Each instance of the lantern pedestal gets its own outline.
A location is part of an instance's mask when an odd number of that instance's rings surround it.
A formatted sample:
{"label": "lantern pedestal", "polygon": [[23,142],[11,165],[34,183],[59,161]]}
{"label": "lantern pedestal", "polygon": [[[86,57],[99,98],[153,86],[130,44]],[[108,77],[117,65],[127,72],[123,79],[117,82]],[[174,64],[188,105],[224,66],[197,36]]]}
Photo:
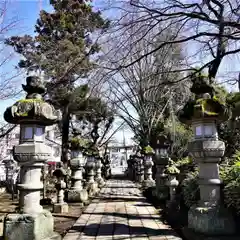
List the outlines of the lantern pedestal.
{"label": "lantern pedestal", "polygon": [[101,159],[97,159],[95,164],[96,170],[96,174],[95,181],[98,183],[98,187],[101,188],[105,185],[105,182],[102,177],[102,170],[101,172],[102,166]]}
{"label": "lantern pedestal", "polygon": [[235,233],[235,225],[232,217],[229,213],[227,209],[220,205],[215,205],[217,206],[195,206],[191,207],[188,213],[188,228],[192,229],[197,232],[202,233],[209,235],[230,235]]}
{"label": "lantern pedestal", "polygon": [[70,189],[69,191],[68,189],[67,196],[68,196],[67,199],[68,199],[67,201],[72,203],[73,202],[77,202],[82,203],[82,205],[88,201],[88,194],[87,190],[83,189],[79,191],[79,190]]}
{"label": "lantern pedestal", "polygon": [[169,160],[169,157],[162,157],[158,155],[156,155],[156,170],[157,168],[155,179],[156,177],[156,186],[154,190],[153,195],[159,200],[166,200],[168,199],[168,195],[167,178],[167,174],[164,173],[164,172]]}
{"label": "lantern pedestal", "polygon": [[43,188],[43,184],[40,180],[41,174],[41,169],[45,161],[50,157],[51,149],[42,142],[33,142],[33,138],[35,138],[35,132],[39,131],[37,126],[21,126],[21,131],[25,131],[27,127],[29,132],[32,131],[33,135],[31,140],[22,143],[14,148],[14,158],[19,164],[21,169],[20,172],[20,183],[18,187],[20,194],[19,204],[20,214],[8,214],[4,221],[4,238],[10,240],[17,240],[15,239],[24,240],[33,239],[37,240],[54,239],[61,239],[61,236],[53,232],[54,224],[54,220],[52,214],[48,211],[43,209],[40,203],[40,193]]}
{"label": "lantern pedestal", "polygon": [[53,233],[54,223],[54,219],[52,215],[49,211],[45,210],[42,211],[42,212],[35,215],[29,214],[8,214],[5,219],[4,222],[4,233],[5,239],[12,240],[28,240],[32,239],[39,240],[62,240],[61,236],[57,233]]}
{"label": "lantern pedestal", "polygon": [[71,168],[72,172],[71,178],[72,180],[72,184],[71,188],[67,191],[67,196],[68,202],[78,202],[83,204],[83,203],[87,202],[88,198],[88,193],[86,189],[83,189],[83,168],[86,162],[85,158],[80,151],[72,151],[72,158],[70,161]]}
{"label": "lantern pedestal", "polygon": [[234,220],[230,213],[224,207],[221,202],[220,195],[220,189],[221,181],[219,175],[219,168],[218,163],[223,155],[225,150],[225,146],[224,142],[216,140],[208,140],[200,139],[194,141],[189,144],[189,148],[195,160],[199,166],[199,173],[198,180],[200,191],[200,200],[196,206],[192,206],[189,211],[188,216],[188,227],[194,231],[210,235],[234,234],[235,230],[235,225]]}
{"label": "lantern pedestal", "polygon": [[54,211],[53,209],[54,213],[68,213],[69,209],[68,204],[65,202],[61,203],[55,203],[54,206]]}

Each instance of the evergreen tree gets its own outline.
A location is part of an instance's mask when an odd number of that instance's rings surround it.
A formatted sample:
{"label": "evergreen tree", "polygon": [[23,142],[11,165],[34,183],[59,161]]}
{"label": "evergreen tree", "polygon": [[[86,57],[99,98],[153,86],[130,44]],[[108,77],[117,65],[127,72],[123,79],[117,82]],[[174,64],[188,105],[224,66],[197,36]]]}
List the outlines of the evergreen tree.
{"label": "evergreen tree", "polygon": [[54,10],[50,13],[42,10],[35,26],[36,36],[31,36],[27,35],[23,36],[15,36],[6,40],[6,44],[14,47],[16,52],[23,56],[18,65],[19,68],[26,69],[28,73],[34,71],[38,71],[43,74],[48,80],[47,84],[48,96],[56,106],[62,110],[63,115],[62,126],[62,161],[67,162],[69,128],[69,123],[71,114],[73,110],[77,110],[78,107],[82,108],[85,102],[89,90],[86,85],[76,88],[74,83],[79,79],[86,78],[94,67],[94,63],[91,56],[98,52],[100,48],[98,44],[92,41],[91,35],[106,30],[109,25],[109,21],[103,19],[99,11],[94,11],[89,0],[49,0]]}

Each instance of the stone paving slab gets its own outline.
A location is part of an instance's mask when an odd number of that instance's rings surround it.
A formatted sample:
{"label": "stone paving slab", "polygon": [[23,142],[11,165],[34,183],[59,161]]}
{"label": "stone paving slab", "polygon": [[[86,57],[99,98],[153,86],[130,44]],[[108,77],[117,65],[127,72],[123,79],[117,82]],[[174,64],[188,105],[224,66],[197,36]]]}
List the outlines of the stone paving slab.
{"label": "stone paving slab", "polygon": [[140,191],[133,182],[126,180],[108,180],[106,184],[100,193],[86,209],[63,239],[64,240],[133,240],[131,239],[140,240],[182,240],[169,226],[162,223],[156,209],[150,204],[146,200],[142,195]]}

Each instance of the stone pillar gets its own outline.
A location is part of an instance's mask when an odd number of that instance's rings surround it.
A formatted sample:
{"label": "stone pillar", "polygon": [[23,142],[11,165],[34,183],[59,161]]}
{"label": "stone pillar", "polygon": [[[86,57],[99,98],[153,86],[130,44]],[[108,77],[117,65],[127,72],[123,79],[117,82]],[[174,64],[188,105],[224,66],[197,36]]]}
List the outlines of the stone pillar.
{"label": "stone pillar", "polygon": [[20,184],[17,186],[20,192],[19,207],[19,213],[7,215],[4,221],[4,239],[13,240],[17,239],[22,240],[37,239],[35,240],[57,239],[61,239],[60,235],[53,232],[54,223],[52,215],[49,211],[43,209],[40,203],[40,193],[43,188],[43,184],[41,180],[41,169],[46,161],[51,155],[51,148],[45,144],[45,127],[56,123],[59,119],[59,115],[52,106],[43,100],[41,94],[44,94],[45,89],[38,77],[27,77],[27,85],[23,85],[23,90],[27,92],[26,99],[18,101],[11,107],[7,108],[4,114],[4,117],[6,121],[12,124],[20,124],[20,138],[19,145],[14,147],[13,154],[14,158],[18,163],[20,167]]}
{"label": "stone pillar", "polygon": [[155,154],[156,174],[155,178],[156,184],[156,186],[154,191],[153,194],[157,199],[162,200],[167,200],[168,198],[167,176],[167,175],[165,172],[166,167],[168,164],[169,159],[167,149],[169,146],[170,145],[165,145],[163,144],[156,149],[155,150]]}
{"label": "stone pillar", "polygon": [[98,184],[96,183],[94,179],[95,173],[95,157],[91,156],[90,155],[87,159],[86,165],[87,175],[86,189],[88,190],[88,193],[90,197],[94,196],[99,190],[98,188]]}
{"label": "stone pillar", "polygon": [[83,189],[83,169],[86,163],[86,157],[83,156],[81,151],[73,150],[71,152],[71,158],[70,162],[71,168],[71,179],[72,183],[71,187],[67,192],[68,203],[69,202],[79,202],[83,203],[87,202],[88,198],[88,193],[86,189]]}
{"label": "stone pillar", "polygon": [[64,178],[67,174],[65,170],[61,168],[59,168],[54,171],[53,175],[57,177],[57,182],[55,185],[55,186],[57,190],[57,201],[54,205],[53,209],[54,213],[67,213],[68,211],[68,205],[65,201],[64,203],[64,189],[66,189],[66,183],[64,182]]}
{"label": "stone pillar", "polygon": [[99,188],[102,188],[105,184],[105,183],[102,177],[102,170],[101,172],[102,167],[101,158],[96,158],[95,161],[95,169],[96,173],[95,180],[98,184]]}
{"label": "stone pillar", "polygon": [[213,93],[212,91],[213,87],[209,83],[208,79],[200,74],[195,76],[191,90],[196,96],[195,100],[189,101],[179,113],[179,120],[184,123],[192,126],[194,137],[193,141],[189,143],[189,151],[193,157],[194,161],[198,164],[199,172],[198,180],[200,191],[200,199],[196,205],[191,207],[188,213],[188,227],[193,230],[208,235],[225,235],[235,233],[235,225],[232,217],[224,207],[222,204],[220,197],[220,187],[219,166],[218,164],[224,155],[225,149],[225,143],[219,140],[216,126],[217,122],[228,120],[230,114],[226,106],[216,99],[212,97]]}
{"label": "stone pillar", "polygon": [[146,155],[144,158],[144,162],[143,160],[144,166],[144,176],[143,187],[145,188],[149,188],[154,186],[155,184],[155,182],[152,177],[152,169],[153,165],[152,156],[150,155]]}

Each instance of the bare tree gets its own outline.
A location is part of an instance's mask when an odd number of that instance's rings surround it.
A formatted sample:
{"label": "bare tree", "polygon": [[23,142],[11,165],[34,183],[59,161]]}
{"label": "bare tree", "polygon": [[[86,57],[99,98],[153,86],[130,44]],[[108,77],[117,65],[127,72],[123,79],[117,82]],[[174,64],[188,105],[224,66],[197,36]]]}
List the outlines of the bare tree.
{"label": "bare tree", "polygon": [[[17,69],[12,69],[13,61],[16,57],[16,56],[4,43],[7,36],[11,35],[12,31],[17,29],[21,27],[21,23],[19,18],[16,13],[16,15],[12,15],[11,7],[12,7],[14,3],[8,0],[3,0],[0,4],[0,100],[5,100],[17,98],[21,92],[20,88],[21,84],[18,83],[22,81],[21,80],[22,72]],[[0,139],[6,137],[11,131],[15,129],[16,125],[8,124],[4,122],[0,122]]]}
{"label": "bare tree", "polygon": [[20,21],[17,15],[13,16],[11,14],[11,10],[12,4],[9,0],[5,0],[0,2],[0,99],[3,100],[10,99],[17,96],[20,92],[20,88],[19,79],[21,75],[21,71],[15,69],[13,72],[12,65],[12,61],[17,57],[4,43],[5,39],[7,35],[11,35],[11,32],[17,28],[15,27],[20,27]]}
{"label": "bare tree", "polygon": [[[167,42],[172,36],[175,30],[174,25],[168,29],[168,33],[161,31],[162,26],[158,26],[158,31],[153,30],[149,31],[147,26],[150,21],[144,23],[140,22],[133,25],[129,28],[124,30],[124,34],[121,38],[124,45],[119,48],[119,41],[112,40],[105,49],[106,53],[105,58],[100,60],[106,61],[109,69],[117,69],[117,73],[111,74],[107,71],[101,73],[101,77],[105,76],[109,92],[109,99],[114,103],[118,110],[119,115],[127,124],[136,135],[140,135],[146,141],[143,145],[149,141],[155,126],[163,120],[169,106],[169,98],[172,102],[175,110],[189,97],[188,91],[189,87],[186,81],[179,85],[173,83],[181,78],[181,74],[174,71],[180,67],[184,60],[180,44],[174,45],[170,44],[155,52],[150,55],[149,52],[156,48],[158,42]],[[135,22],[140,18],[139,14],[132,12],[135,14],[124,16],[124,20],[127,24],[130,21]],[[121,68],[123,62],[129,67]],[[136,29],[141,29],[141,31],[136,32]],[[145,54],[145,58],[140,57]],[[134,62],[136,64],[129,64]]]}
{"label": "bare tree", "polygon": [[[187,75],[183,75],[182,79],[187,79],[190,70],[197,65],[200,67],[195,71],[201,71],[204,69],[208,69],[210,79],[215,78],[220,66],[224,60],[225,65],[231,56],[237,60],[238,53],[240,52],[240,47],[238,42],[240,38],[240,16],[239,18],[240,5],[240,1],[206,0],[183,1],[173,0],[141,0],[119,1],[105,1],[105,10],[111,9],[115,11],[121,12],[121,14],[115,14],[115,26],[111,34],[112,38],[116,37],[116,33],[120,31],[122,36],[118,38],[118,46],[115,51],[126,48],[129,44],[130,36],[128,39],[124,38],[125,33],[134,27],[133,35],[139,36],[131,40],[133,45],[142,40],[142,33],[156,32],[156,36],[152,36],[151,43],[156,41],[159,34],[166,33],[174,25],[175,30],[168,41],[158,41],[154,48],[149,48],[146,52],[139,54],[136,49],[132,49],[124,55],[119,63],[118,69],[125,68],[135,64],[150,55],[151,55],[169,45],[184,43],[186,51],[186,56],[188,60],[185,66],[180,65],[179,68],[172,70],[175,72],[187,72]],[[126,21],[125,17],[137,13],[139,13],[137,18]],[[130,61],[125,62],[126,56],[130,54],[136,56]],[[235,75],[234,79],[236,83],[237,78]],[[231,78],[228,73],[228,80]],[[129,5],[133,6],[132,9]],[[108,2],[108,8],[106,7]]]}

